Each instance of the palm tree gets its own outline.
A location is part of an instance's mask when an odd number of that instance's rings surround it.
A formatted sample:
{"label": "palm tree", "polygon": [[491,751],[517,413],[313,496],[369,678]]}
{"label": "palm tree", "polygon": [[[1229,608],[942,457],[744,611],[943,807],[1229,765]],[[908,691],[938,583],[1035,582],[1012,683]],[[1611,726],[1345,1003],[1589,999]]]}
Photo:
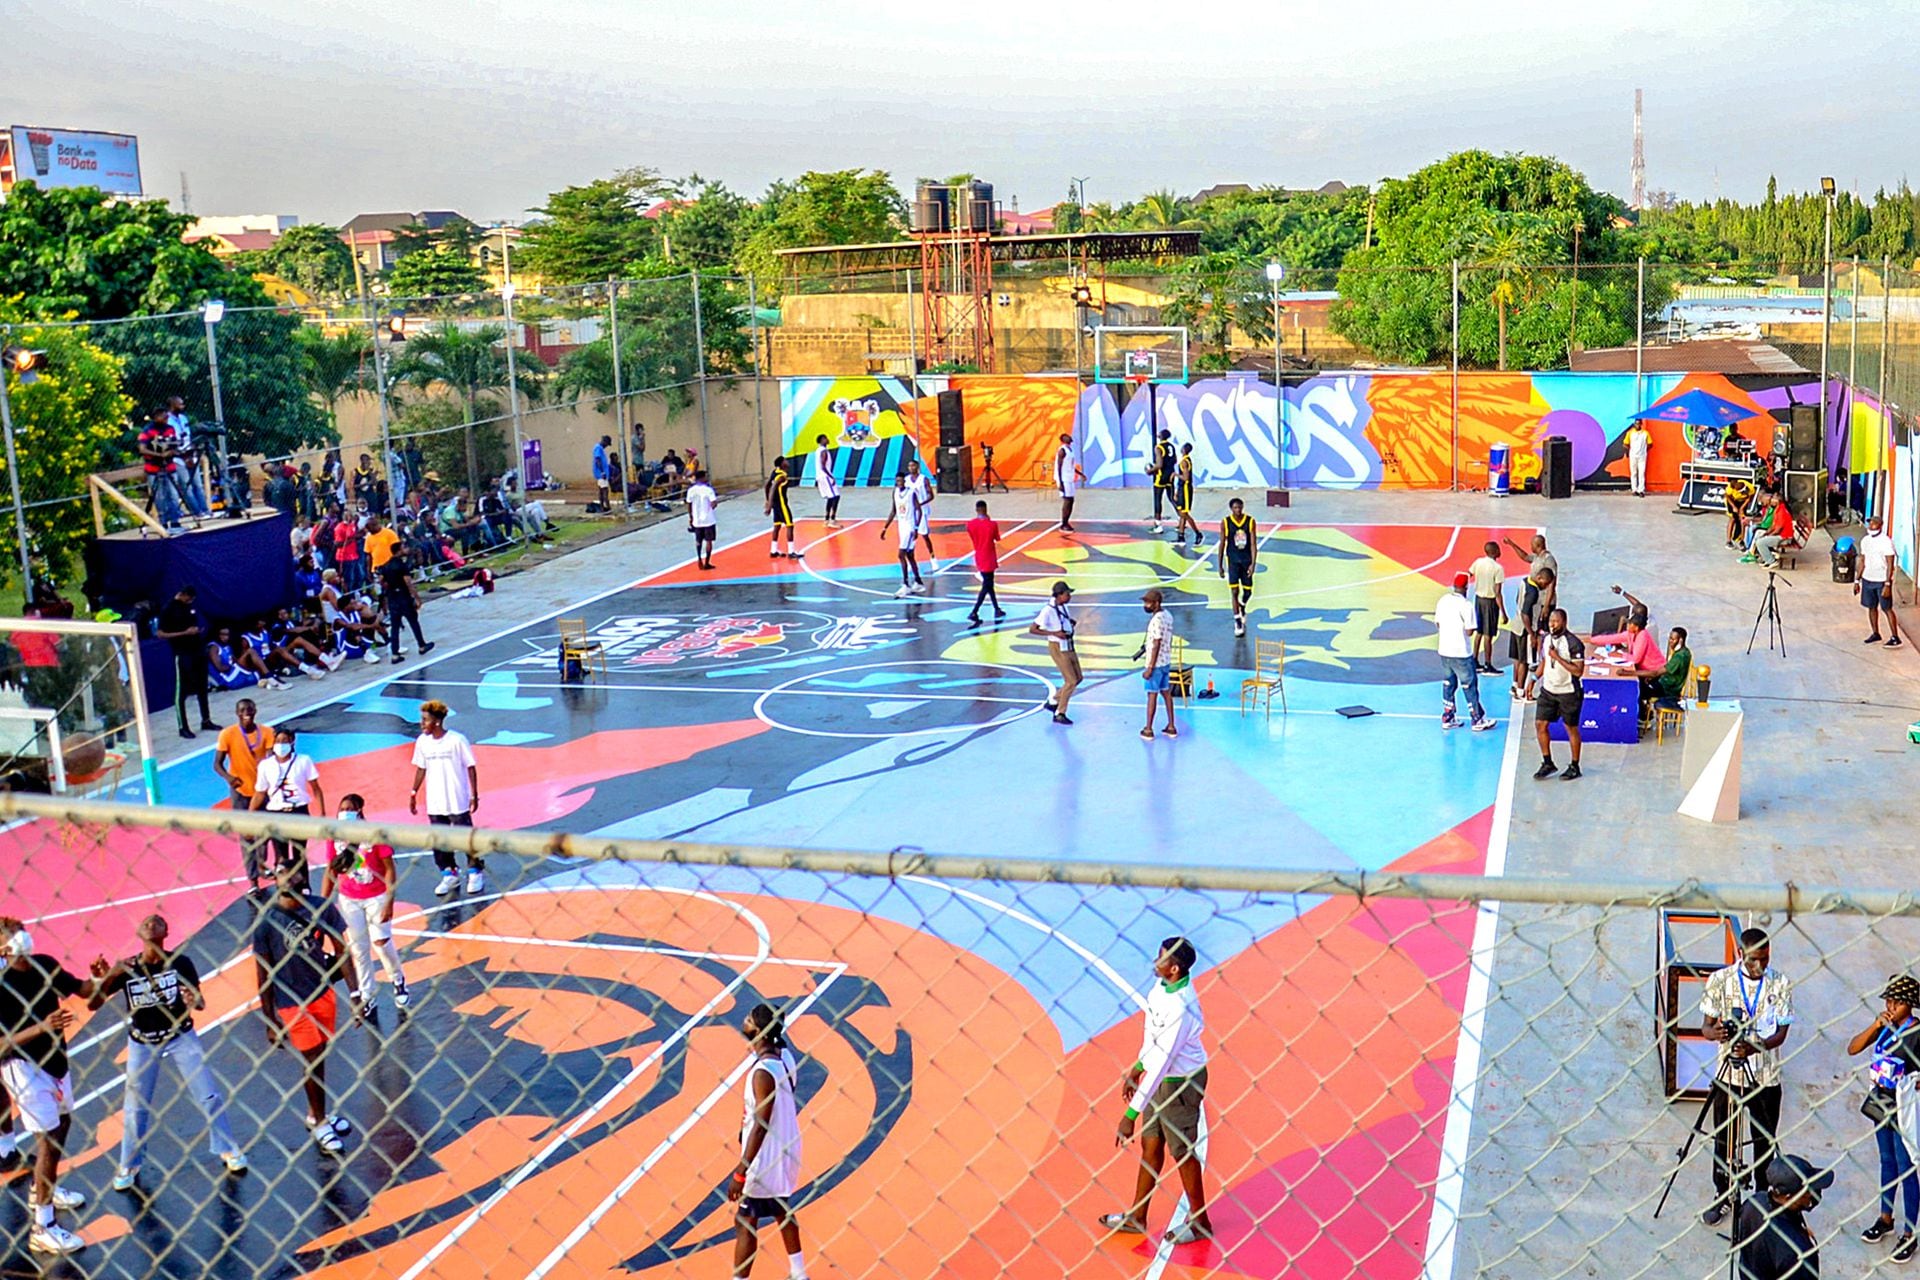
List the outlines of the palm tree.
{"label": "palm tree", "polygon": [[1144,196],[1135,207],[1133,220],[1139,230],[1156,231],[1179,229],[1188,225],[1187,209],[1184,201],[1169,189],[1162,189]]}
{"label": "palm tree", "polygon": [[[408,339],[405,352],[391,364],[393,380],[427,390],[438,388],[459,397],[465,410],[464,441],[470,487],[478,488],[478,454],[474,430],[482,394],[506,390],[510,381],[504,343],[506,332],[501,325],[485,325],[467,330],[447,322]],[[531,358],[518,362],[517,390],[528,400],[538,400],[540,361]]]}
{"label": "palm tree", "polygon": [[1519,296],[1512,275],[1526,265],[1526,238],[1520,227],[1502,226],[1490,229],[1477,245],[1477,265],[1497,272],[1497,279],[1488,300],[1496,305],[1498,317],[1498,370],[1506,370],[1507,334],[1507,310]]}
{"label": "palm tree", "polygon": [[329,334],[317,327],[303,327],[296,332],[302,351],[302,376],[308,393],[322,405],[337,439],[337,404],[344,397],[364,391],[371,345],[364,334],[352,331]]}

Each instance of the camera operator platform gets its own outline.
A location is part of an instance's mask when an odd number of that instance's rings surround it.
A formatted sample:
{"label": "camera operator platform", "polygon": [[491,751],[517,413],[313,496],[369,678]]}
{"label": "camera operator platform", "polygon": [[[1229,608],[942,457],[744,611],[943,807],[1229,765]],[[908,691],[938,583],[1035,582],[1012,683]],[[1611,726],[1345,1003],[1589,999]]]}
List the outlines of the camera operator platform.
{"label": "camera operator platform", "polygon": [[[1770,940],[1764,930],[1750,928],[1741,933],[1741,962],[1715,972],[1707,981],[1701,1004],[1704,1035],[1720,1044],[1713,1088],[1707,1104],[1713,1119],[1714,1148],[1713,1175],[1715,1198],[1702,1214],[1704,1224],[1716,1227],[1726,1218],[1747,1185],[1764,1192],[1764,1172],[1778,1152],[1781,1100],[1781,1051],[1793,1022],[1791,980],[1770,967]],[[1741,1160],[1743,1121],[1752,1154],[1751,1162]]]}

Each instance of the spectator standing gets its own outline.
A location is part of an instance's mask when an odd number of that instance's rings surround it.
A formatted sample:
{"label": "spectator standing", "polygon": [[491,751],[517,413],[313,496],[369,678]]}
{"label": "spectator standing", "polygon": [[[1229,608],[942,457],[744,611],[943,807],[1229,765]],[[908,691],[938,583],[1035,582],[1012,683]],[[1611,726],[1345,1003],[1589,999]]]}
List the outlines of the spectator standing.
{"label": "spectator standing", "polygon": [[209,1068],[193,1022],[193,1013],[206,1009],[199,971],[188,954],[167,950],[168,921],[159,914],[147,916],[137,928],[141,952],[112,966],[88,1003],[95,1011],[113,994],[123,994],[129,1019],[120,1164],[111,1186],[117,1191],[131,1191],[136,1185],[163,1064],[173,1065],[181,1092],[192,1096],[207,1121],[212,1155],[222,1161],[230,1174],[242,1174],[249,1168],[225,1113],[223,1095]]}
{"label": "spectator standing", "polygon": [[204,461],[195,445],[190,421],[186,413],[183,397],[176,395],[169,398],[167,410],[167,422],[174,434],[181,459],[177,478],[182,503],[187,514],[202,518],[210,516],[210,508],[202,476]]}
{"label": "spectator standing", "polygon": [[1630,473],[1630,490],[1636,497],[1645,497],[1647,492],[1647,462],[1651,440],[1651,433],[1644,421],[1635,420],[1625,434],[1626,449]]}
{"label": "spectator standing", "polygon": [[1896,550],[1892,537],[1884,533],[1881,517],[1873,516],[1867,520],[1867,535],[1861,539],[1859,550],[1859,573],[1853,589],[1870,617],[1871,633],[1863,643],[1881,642],[1878,611],[1883,610],[1886,615],[1890,638],[1884,642],[1886,648],[1899,647],[1902,643],[1894,610],[1895,564]]}
{"label": "spectator standing", "polygon": [[592,475],[597,489],[599,509],[604,512],[611,510],[611,489],[615,465],[611,456],[612,440],[610,435],[603,435],[592,449]]}
{"label": "spectator standing", "polygon": [[[227,786],[231,811],[246,811],[254,808],[259,789],[259,768],[271,757],[275,735],[272,727],[258,722],[256,703],[243,697],[235,705],[235,723],[220,730],[213,762],[213,770]],[[261,888],[266,875],[261,859],[262,842],[242,836],[243,863],[251,891]]]}
{"label": "spectator standing", "polygon": [[[326,805],[317,767],[310,757],[297,750],[295,729],[283,725],[274,730],[273,758],[261,762],[257,773],[253,809],[281,815],[307,815],[326,812]],[[300,874],[303,893],[309,886],[305,841],[288,837],[269,838],[268,848],[276,874],[282,881],[293,870]]]}
{"label": "spectator standing", "polygon": [[1875,1242],[1895,1233],[1896,1194],[1903,1200],[1902,1227],[1890,1259],[1904,1264],[1916,1255],[1916,1222],[1920,1220],[1920,1178],[1899,1127],[1897,1091],[1906,1076],[1920,1069],[1920,1019],[1915,1018],[1914,1007],[1920,1003],[1920,982],[1905,974],[1892,975],[1882,993],[1884,1009],[1868,1027],[1853,1037],[1848,1046],[1850,1056],[1872,1050],[1867,1069],[1869,1093],[1860,1110],[1873,1124],[1879,1159],[1880,1216],[1861,1233],[1862,1241]]}
{"label": "spectator standing", "polygon": [[[470,741],[461,733],[446,728],[447,705],[437,699],[420,704],[420,734],[411,757],[415,771],[408,812],[417,815],[424,795],[430,824],[470,827],[480,799],[477,763]],[[434,892],[443,898],[460,886],[454,854],[436,850],[433,857],[442,877]],[[477,852],[469,851],[466,890],[470,895],[484,892],[486,885],[483,860]]]}
{"label": "spectator standing", "polygon": [[1805,1220],[1805,1211],[1819,1204],[1820,1196],[1833,1182],[1834,1171],[1817,1169],[1803,1156],[1785,1156],[1776,1159],[1759,1172],[1763,1182],[1756,1194],[1743,1200],[1732,1237],[1738,1243],[1738,1280],[1820,1280],[1818,1241]]}
{"label": "spectator standing", "polygon": [[1500,545],[1489,540],[1483,547],[1483,555],[1472,562],[1468,568],[1474,583],[1476,619],[1474,650],[1480,673],[1492,675],[1501,674],[1494,664],[1494,642],[1507,619],[1503,595],[1504,571],[1499,562]]}
{"label": "spectator standing", "polygon": [[1473,731],[1491,730],[1496,724],[1486,714],[1478,691],[1478,668],[1473,659],[1473,636],[1477,621],[1476,611],[1466,597],[1473,575],[1464,571],[1455,574],[1453,590],[1442,597],[1436,605],[1434,617],[1437,633],[1437,650],[1443,670],[1443,705],[1441,728],[1457,728],[1456,695],[1463,687]]}
{"label": "spectator standing", "polygon": [[1061,676],[1061,686],[1046,703],[1056,724],[1070,725],[1074,722],[1067,715],[1070,700],[1082,677],[1082,669],[1074,643],[1075,623],[1070,611],[1072,588],[1061,579],[1052,585],[1049,603],[1043,607],[1029,628],[1029,634],[1045,636],[1049,642],[1049,654]]}
{"label": "spectator standing", "polygon": [[1155,736],[1153,725],[1156,700],[1163,698],[1166,710],[1165,736],[1177,737],[1171,679],[1173,628],[1171,616],[1163,607],[1163,593],[1156,587],[1142,594],[1142,602],[1149,619],[1145,635],[1143,681],[1146,693],[1146,723],[1140,732],[1141,738],[1151,741]]}
{"label": "spectator standing", "polygon": [[339,1022],[333,986],[343,978],[351,989],[357,981],[345,940],[343,922],[336,908],[310,896],[303,868],[283,867],[274,897],[261,914],[252,934],[252,947],[260,1012],[268,1026],[269,1045],[287,1044],[301,1056],[302,1084],[307,1103],[306,1122],[322,1152],[339,1156],[345,1148],[341,1137],[352,1130],[349,1123],[330,1109],[325,1086],[325,1058]]}
{"label": "spectator standing", "polygon": [[[348,992],[358,1014],[373,1010],[377,994],[374,965],[375,952],[388,976],[397,1010],[404,1011],[411,1002],[398,951],[393,941],[392,919],[397,883],[397,871],[392,847],[378,842],[336,842],[328,839],[316,846],[324,865],[322,898],[334,902],[343,917],[347,942],[360,983]],[[343,795],[338,816],[342,822],[356,823],[364,818],[364,799],[358,793]]]}
{"label": "spectator standing", "polygon": [[156,637],[167,641],[174,657],[176,682],[175,705],[179,736],[190,740],[197,735],[188,727],[187,703],[190,698],[197,700],[200,712],[199,729],[210,731],[220,728],[211,718],[208,702],[207,623],[195,606],[198,590],[189,584],[182,587],[161,610],[156,621]]}
{"label": "spectator standing", "polygon": [[981,579],[981,585],[968,619],[968,624],[976,626],[981,624],[980,610],[983,604],[991,599],[996,621],[1006,618],[1005,612],[1000,606],[995,588],[995,577],[998,567],[997,544],[1000,536],[999,525],[989,517],[987,501],[979,500],[975,503],[976,515],[967,523],[967,533],[972,546],[975,568]]}
{"label": "spectator standing", "polygon": [[366,583],[358,522],[351,516],[341,514],[334,525],[332,554],[336,567],[340,570],[343,590],[350,593],[359,591]]}
{"label": "spectator standing", "polygon": [[147,424],[138,434],[136,443],[151,501],[163,527],[170,533],[181,531],[183,527],[176,478],[178,468],[176,438],[166,419],[165,410],[159,409],[153,412]]}
{"label": "spectator standing", "polygon": [[378,514],[369,518],[362,549],[372,573],[378,575],[395,554],[400,542],[399,536]]}
{"label": "spectator standing", "polygon": [[400,664],[406,659],[402,649],[401,631],[403,623],[410,627],[421,655],[429,654],[436,644],[425,639],[420,623],[418,592],[411,575],[411,554],[405,551],[397,551],[390,556],[381,571],[382,593],[389,613],[388,628],[393,664]]}

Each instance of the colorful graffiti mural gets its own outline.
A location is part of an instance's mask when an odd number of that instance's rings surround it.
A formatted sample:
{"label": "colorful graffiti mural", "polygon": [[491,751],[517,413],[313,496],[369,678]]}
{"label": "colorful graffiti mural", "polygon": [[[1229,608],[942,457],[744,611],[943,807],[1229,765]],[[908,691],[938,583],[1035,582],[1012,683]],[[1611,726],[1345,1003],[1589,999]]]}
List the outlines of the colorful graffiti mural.
{"label": "colorful graffiti mural", "polygon": [[920,442],[937,435],[937,396],[946,386],[946,378],[928,377],[911,384],[899,378],[858,378],[786,379],[780,383],[783,432],[782,453],[802,460],[801,483],[812,484],[816,479],[815,449],[818,438],[825,435],[833,451],[834,472],[843,485],[890,486],[896,473],[912,459],[926,463]]}
{"label": "colorful graffiti mural", "polygon": [[[1202,486],[1320,489],[1434,489],[1483,487],[1493,446],[1511,449],[1515,482],[1521,485],[1541,472],[1540,444],[1551,435],[1572,441],[1575,482],[1626,481],[1625,435],[1631,414],[1697,388],[1750,409],[1739,428],[1765,452],[1793,406],[1819,404],[1819,381],[1807,377],[1542,373],[1341,372],[1319,375],[1285,388],[1283,409],[1272,385],[1252,376],[1226,376],[1142,389],[1097,384],[1075,391],[1072,379],[956,376],[936,389],[923,379],[920,402],[902,401],[906,389],[895,379],[800,379],[782,385],[788,451],[806,452],[822,424],[834,428],[848,412],[864,413],[897,435],[921,424],[921,448],[930,446],[938,422],[929,398],[947,385],[962,392],[969,444],[995,446],[996,470],[1016,488],[1048,484],[1048,462],[1060,434],[1073,434],[1088,487],[1145,487],[1153,431],[1167,429],[1178,444],[1193,444],[1196,479]],[[1829,471],[1882,472],[1888,464],[1886,415],[1877,401],[1836,379],[1831,383],[1826,438]],[[1690,427],[1654,420],[1648,483],[1654,491],[1677,492],[1680,464],[1692,456]],[[848,470],[849,483],[887,483],[893,458],[880,467]]]}

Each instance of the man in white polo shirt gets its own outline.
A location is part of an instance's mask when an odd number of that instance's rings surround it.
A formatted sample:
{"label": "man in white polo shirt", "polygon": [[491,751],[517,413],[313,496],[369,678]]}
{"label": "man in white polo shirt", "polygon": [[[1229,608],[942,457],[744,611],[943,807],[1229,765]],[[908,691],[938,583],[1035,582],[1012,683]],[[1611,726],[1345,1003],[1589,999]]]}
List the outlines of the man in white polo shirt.
{"label": "man in white polo shirt", "polygon": [[1465,594],[1474,579],[1470,573],[1462,570],[1454,576],[1454,589],[1438,601],[1434,616],[1437,632],[1437,650],[1443,669],[1443,709],[1440,726],[1447,730],[1458,726],[1455,693],[1463,687],[1474,732],[1494,728],[1495,722],[1486,716],[1478,691],[1478,672],[1473,656],[1473,635],[1477,620],[1475,607]]}
{"label": "man in white polo shirt", "polygon": [[1884,532],[1880,516],[1869,517],[1866,536],[1862,538],[1859,548],[1860,568],[1854,591],[1869,614],[1871,633],[1863,643],[1882,642],[1877,610],[1885,610],[1890,637],[1884,641],[1884,647],[1898,647],[1902,644],[1894,609],[1894,594],[1896,549],[1892,538]]}

